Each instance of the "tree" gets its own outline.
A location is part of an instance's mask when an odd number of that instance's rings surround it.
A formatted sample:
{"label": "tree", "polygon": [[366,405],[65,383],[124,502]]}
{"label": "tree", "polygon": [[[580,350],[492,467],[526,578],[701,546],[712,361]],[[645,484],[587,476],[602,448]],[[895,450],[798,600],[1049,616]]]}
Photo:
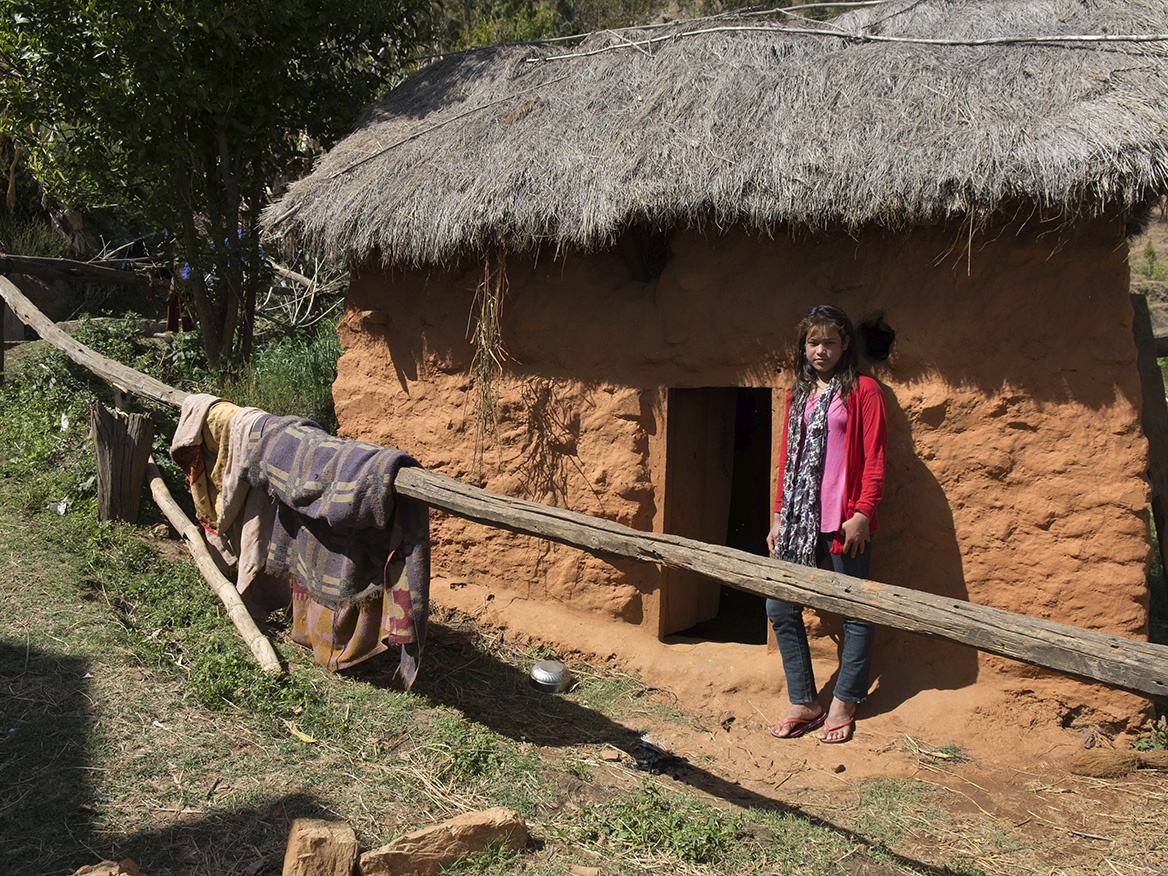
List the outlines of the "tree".
{"label": "tree", "polygon": [[265,280],[256,224],[275,181],[300,175],[321,148],[329,146],[430,37],[432,16],[427,0],[221,0],[0,0],[0,98],[6,105],[0,130],[24,148],[33,172],[52,196],[76,209],[113,204],[133,211],[177,241],[176,261],[187,265],[185,289],[194,308],[208,361],[215,367],[250,353],[256,292]]}

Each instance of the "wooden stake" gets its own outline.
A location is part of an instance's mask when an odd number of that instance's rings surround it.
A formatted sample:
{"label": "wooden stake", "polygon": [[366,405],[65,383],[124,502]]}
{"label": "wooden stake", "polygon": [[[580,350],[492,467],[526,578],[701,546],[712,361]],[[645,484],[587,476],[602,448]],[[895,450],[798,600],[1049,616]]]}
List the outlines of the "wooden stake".
{"label": "wooden stake", "polygon": [[102,404],[95,402],[90,407],[90,431],[94,446],[97,481],[98,519],[103,520],[119,519],[136,524],[139,515],[140,501],[145,472],[155,431],[155,422],[149,414],[131,414],[109,411]]}
{"label": "wooden stake", "polygon": [[187,517],[169,492],[155,463],[151,457],[146,469],[153,498],[170,522],[186,540],[199,571],[224,604],[229,617],[265,672],[278,673],[282,671],[281,663],[270,642],[258,628],[244,605],[235,585],[221,573],[205,542],[201,529]]}

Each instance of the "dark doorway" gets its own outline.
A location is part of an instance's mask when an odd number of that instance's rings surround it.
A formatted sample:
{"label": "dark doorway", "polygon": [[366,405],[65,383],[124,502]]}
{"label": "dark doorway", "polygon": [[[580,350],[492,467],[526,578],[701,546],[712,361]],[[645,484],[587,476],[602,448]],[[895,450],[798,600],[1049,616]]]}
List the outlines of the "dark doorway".
{"label": "dark doorway", "polygon": [[[762,555],[771,517],[770,475],[771,459],[772,406],[770,389],[719,387],[669,391],[665,531]],[[667,569],[663,577],[662,636],[672,634],[704,640],[760,644],[766,642],[764,599],[703,577]]]}

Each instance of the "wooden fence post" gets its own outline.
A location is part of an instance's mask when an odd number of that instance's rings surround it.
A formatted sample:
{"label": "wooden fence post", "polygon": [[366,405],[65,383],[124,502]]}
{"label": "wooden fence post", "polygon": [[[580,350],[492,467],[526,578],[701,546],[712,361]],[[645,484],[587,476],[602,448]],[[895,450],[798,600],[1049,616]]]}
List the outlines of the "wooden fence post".
{"label": "wooden fence post", "polygon": [[90,408],[90,431],[94,443],[97,481],[98,519],[103,520],[118,519],[133,523],[137,521],[147,462],[150,457],[155,429],[154,419],[148,414],[130,414],[109,411],[96,401]]}

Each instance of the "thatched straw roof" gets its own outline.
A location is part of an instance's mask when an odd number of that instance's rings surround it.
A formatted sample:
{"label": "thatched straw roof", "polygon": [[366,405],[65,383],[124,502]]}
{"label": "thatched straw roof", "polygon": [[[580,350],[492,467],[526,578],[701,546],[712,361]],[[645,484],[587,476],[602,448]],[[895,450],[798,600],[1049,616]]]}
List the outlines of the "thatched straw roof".
{"label": "thatched straw roof", "polygon": [[1168,188],[1168,8],[1164,0],[887,0],[851,12],[826,24],[765,16],[724,17],[592,35],[576,45],[516,45],[469,51],[431,64],[399,85],[265,215],[269,235],[357,261],[373,257],[401,265],[443,263],[501,242],[514,249],[542,243],[584,249],[604,245],[632,222],[721,228],[738,223],[764,231],[806,226],[905,226],[939,219],[986,215],[1006,205],[1036,204],[1074,218],[1107,209],[1137,207]]}

